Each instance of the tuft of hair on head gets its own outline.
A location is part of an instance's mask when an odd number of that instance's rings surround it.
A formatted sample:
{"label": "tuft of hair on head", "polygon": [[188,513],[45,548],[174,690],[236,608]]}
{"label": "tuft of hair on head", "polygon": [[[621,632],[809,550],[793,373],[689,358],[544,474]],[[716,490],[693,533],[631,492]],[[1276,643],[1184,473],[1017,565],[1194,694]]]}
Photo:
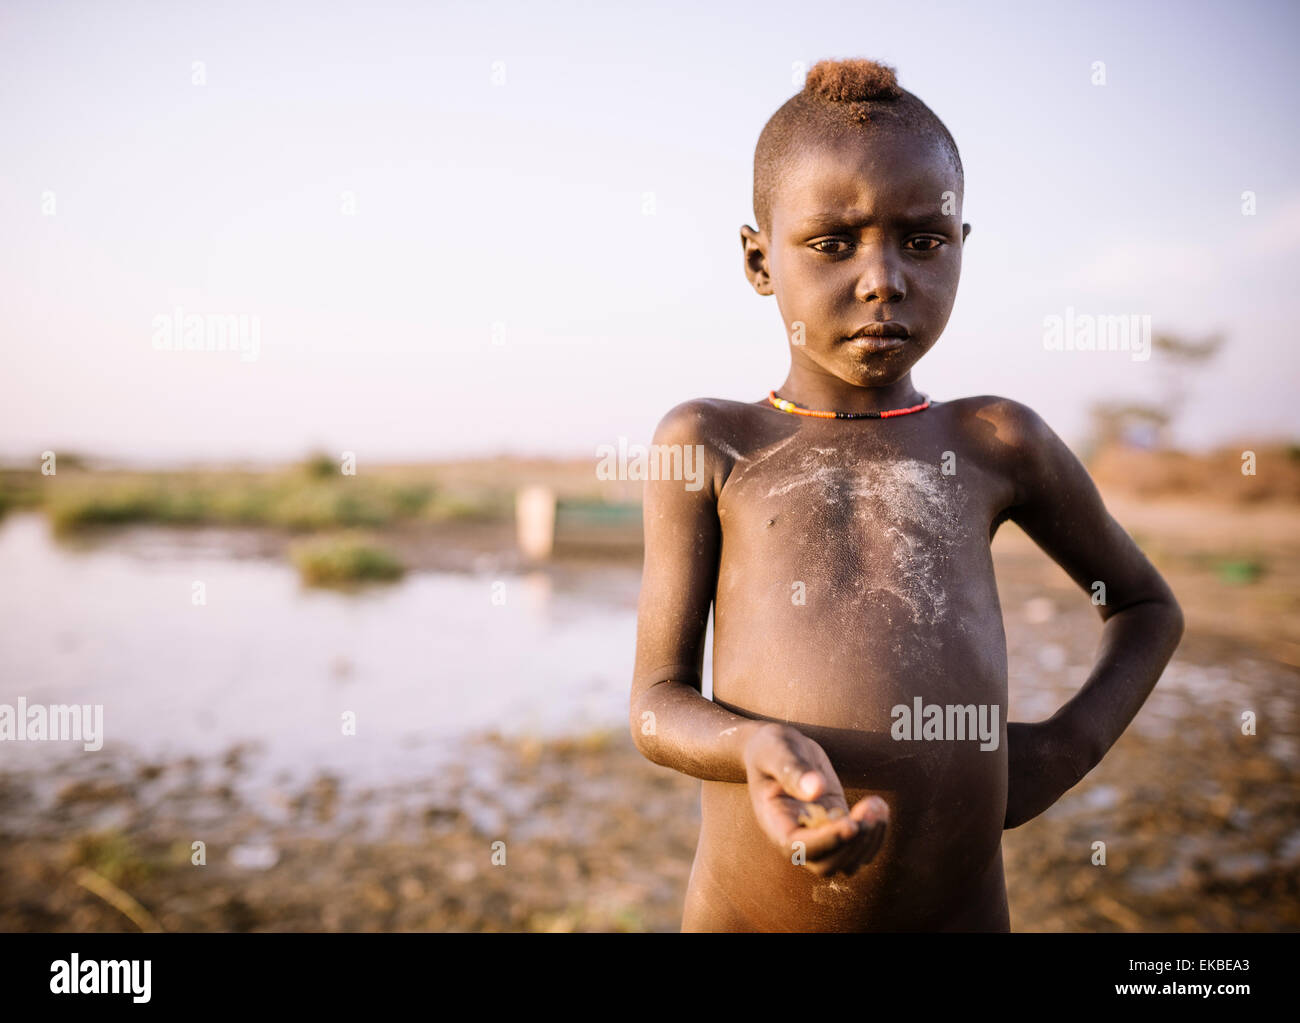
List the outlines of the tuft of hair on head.
{"label": "tuft of hair on head", "polygon": [[802,90],[786,102],[768,121],[759,137],[754,160],[754,209],[760,231],[769,232],[772,198],[790,158],[795,151],[816,148],[852,131],[885,124],[934,135],[949,153],[960,180],[964,173],[956,144],[946,126],[918,97],[899,86],[894,68],[870,59],[819,60],[807,72]]}
{"label": "tuft of hair on head", "polygon": [[825,60],[815,63],[806,76],[802,93],[826,102],[861,102],[873,100],[898,100],[904,92],[898,85],[895,70],[885,64],[865,59],[848,59],[839,61]]}

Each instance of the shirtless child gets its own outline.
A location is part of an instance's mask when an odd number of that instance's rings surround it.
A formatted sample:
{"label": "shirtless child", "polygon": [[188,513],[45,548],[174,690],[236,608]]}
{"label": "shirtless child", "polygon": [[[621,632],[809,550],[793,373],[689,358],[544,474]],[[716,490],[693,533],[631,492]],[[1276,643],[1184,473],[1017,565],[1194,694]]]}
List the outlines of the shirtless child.
{"label": "shirtless child", "polygon": [[[758,228],[741,227],[746,275],[759,295],[775,295],[789,338],[791,368],[774,401],[699,399],[678,405],[659,423],[654,444],[691,446],[703,459],[703,487],[665,478],[646,483],[644,512],[646,552],[629,725],[646,758],[702,780],[702,829],[685,900],[683,931],[1008,930],[1000,833],[1041,814],[1096,765],[1137,713],[1181,639],[1182,614],[1167,584],[1104,506],[1087,472],[1054,432],[1027,406],[991,395],[930,402],[913,384],[911,369],[935,344],[951,315],[968,227],[961,219],[963,173],[955,145],[943,124],[882,65],[856,60],[820,63],[762,131],[755,157],[754,202]],[[1097,662],[1079,692],[1046,722],[1008,724],[1006,646],[990,550],[993,533],[1010,518],[1090,595],[1105,592]],[[701,696],[704,642],[711,603],[714,615],[713,700]]]}

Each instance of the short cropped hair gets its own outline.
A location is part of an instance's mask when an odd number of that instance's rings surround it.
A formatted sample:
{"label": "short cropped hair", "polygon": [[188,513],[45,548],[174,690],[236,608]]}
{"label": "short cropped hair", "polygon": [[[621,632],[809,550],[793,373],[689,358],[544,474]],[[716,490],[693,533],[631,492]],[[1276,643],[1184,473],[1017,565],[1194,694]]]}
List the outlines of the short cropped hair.
{"label": "short cropped hair", "polygon": [[760,134],[754,157],[754,211],[761,231],[769,233],[773,198],[792,157],[800,151],[821,147],[855,131],[864,133],[887,126],[935,136],[949,153],[961,182],[965,178],[955,140],[940,119],[919,98],[898,86],[894,68],[867,59],[820,60],[808,71],[802,91],[789,99],[769,120]]}

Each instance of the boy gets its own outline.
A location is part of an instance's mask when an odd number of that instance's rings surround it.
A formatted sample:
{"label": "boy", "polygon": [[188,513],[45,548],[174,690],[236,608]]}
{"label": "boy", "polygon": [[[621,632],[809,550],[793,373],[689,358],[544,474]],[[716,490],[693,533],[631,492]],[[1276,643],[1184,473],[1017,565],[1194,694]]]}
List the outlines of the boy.
{"label": "boy", "polygon": [[[762,131],[755,155],[754,203],[758,229],[741,227],[746,275],[759,295],[775,295],[790,341],[791,370],[778,391],[751,403],[704,398],[678,405],[658,425],[656,445],[690,445],[703,459],[703,487],[665,479],[647,482],[644,511],[646,551],[629,724],[640,751],[660,764],[702,779],[702,827],[685,901],[683,930],[1009,930],[1000,833],[1042,813],[1095,766],[1139,710],[1180,640],[1183,616],[1168,586],[1106,509],[1084,468],[1035,411],[991,395],[932,402],[914,388],[910,369],[937,341],[953,306],[968,225],[961,223],[963,172],[954,141],[937,117],[878,63],[820,62]],[[1006,647],[990,550],[994,531],[1008,518],[1024,529],[1097,603],[1104,626],[1096,665],[1080,691],[1047,722],[1008,724]],[[714,615],[713,700],[701,696],[704,637],[711,603]]]}

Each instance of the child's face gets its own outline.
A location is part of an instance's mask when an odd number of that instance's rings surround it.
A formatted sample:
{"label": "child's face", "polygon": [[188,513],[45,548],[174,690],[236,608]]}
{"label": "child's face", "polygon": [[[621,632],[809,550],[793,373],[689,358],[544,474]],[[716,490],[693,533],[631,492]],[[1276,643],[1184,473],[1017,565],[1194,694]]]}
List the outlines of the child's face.
{"label": "child's face", "polygon": [[[761,294],[775,294],[790,340],[793,361],[810,360],[824,371],[856,386],[883,386],[899,380],[933,346],[950,316],[960,275],[961,247],[970,227],[961,223],[961,184],[954,166],[940,143],[930,136],[885,129],[868,139],[854,138],[802,155],[772,199],[770,236],[742,227],[748,277]],[[886,321],[906,328],[905,338],[850,339],[866,325]]]}

